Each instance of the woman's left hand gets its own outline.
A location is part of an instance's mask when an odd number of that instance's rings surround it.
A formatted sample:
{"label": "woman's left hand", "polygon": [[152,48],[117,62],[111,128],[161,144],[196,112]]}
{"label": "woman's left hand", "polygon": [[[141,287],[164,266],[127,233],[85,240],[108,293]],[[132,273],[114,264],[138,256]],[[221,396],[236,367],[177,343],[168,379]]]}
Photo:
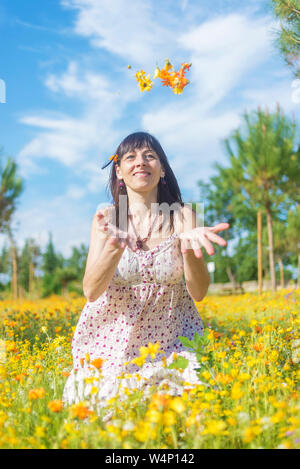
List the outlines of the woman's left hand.
{"label": "woman's left hand", "polygon": [[227,246],[227,242],[221,237],[216,234],[217,233],[227,229],[231,226],[227,223],[220,223],[212,227],[197,227],[191,230],[184,232],[179,235],[181,242],[181,253],[186,254],[189,249],[193,250],[196,257],[201,259],[202,255],[201,247],[204,247],[206,251],[209,255],[214,255],[215,253],[213,246],[210,242],[216,243],[223,247]]}

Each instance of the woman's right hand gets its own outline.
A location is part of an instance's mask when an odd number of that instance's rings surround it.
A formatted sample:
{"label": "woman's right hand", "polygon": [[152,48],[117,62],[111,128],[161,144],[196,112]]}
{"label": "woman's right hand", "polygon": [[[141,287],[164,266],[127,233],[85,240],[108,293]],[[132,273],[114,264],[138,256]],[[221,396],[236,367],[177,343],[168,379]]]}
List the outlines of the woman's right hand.
{"label": "woman's right hand", "polygon": [[131,250],[136,251],[136,242],[134,238],[127,232],[121,230],[111,223],[106,216],[106,214],[98,210],[97,215],[98,227],[99,231],[105,235],[108,239],[109,244],[118,248],[123,249],[128,245]]}

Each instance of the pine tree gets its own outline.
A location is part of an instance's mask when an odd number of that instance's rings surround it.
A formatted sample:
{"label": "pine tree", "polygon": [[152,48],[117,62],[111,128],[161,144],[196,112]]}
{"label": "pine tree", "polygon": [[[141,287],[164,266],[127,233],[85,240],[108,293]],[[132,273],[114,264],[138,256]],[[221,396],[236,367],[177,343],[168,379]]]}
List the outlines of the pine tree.
{"label": "pine tree", "polygon": [[[288,195],[291,184],[300,186],[300,154],[294,152],[296,127],[295,122],[285,117],[278,104],[274,114],[259,109],[250,114],[244,113],[243,117],[246,126],[233,132],[232,136],[224,141],[225,146],[230,162],[230,167],[223,173],[228,179],[234,194],[232,200],[234,208],[245,206],[256,210],[261,210],[266,213],[269,245],[269,261],[272,289],[276,291],[276,283],[273,234],[272,220],[274,216],[288,206],[290,202]],[[220,169],[221,165],[215,165]]]}
{"label": "pine tree", "polygon": [[75,271],[77,279],[81,282],[83,278],[88,252],[88,248],[82,243],[79,248],[75,247],[72,247],[72,252],[71,256],[68,260],[67,262],[67,266],[71,268]]}
{"label": "pine tree", "polygon": [[56,255],[52,239],[52,233],[49,233],[49,240],[45,251],[43,255],[43,261],[42,268],[44,273],[46,274],[53,275],[59,263],[58,256]]}
{"label": "pine tree", "polygon": [[298,263],[298,276],[297,285],[300,289],[300,207],[299,205],[295,208],[290,210],[288,214],[287,232],[286,237],[286,241],[287,249],[292,253],[297,255]]}
{"label": "pine tree", "polygon": [[24,246],[21,253],[20,260],[20,270],[19,277],[20,283],[24,290],[29,293],[33,292],[35,276],[35,268],[37,267],[38,263],[41,253],[40,247],[36,244],[33,238],[28,238],[30,239],[26,239]]}
{"label": "pine tree", "polygon": [[300,78],[300,4],[299,0],[271,0],[275,15],[280,19],[280,32],[277,34],[276,43],[284,57],[287,64],[292,68],[295,75]]}
{"label": "pine tree", "polygon": [[20,256],[19,275],[19,280],[20,284],[24,290],[28,292],[29,290],[29,272],[30,256],[30,252],[28,242],[28,240],[26,240]]}
{"label": "pine tree", "polygon": [[42,284],[42,296],[44,297],[49,295],[53,293],[58,294],[61,292],[61,287],[59,282],[55,275],[56,271],[61,264],[61,260],[59,256],[55,252],[54,246],[52,240],[52,235],[50,232],[49,237],[49,241],[46,247],[44,254],[42,255],[43,259],[42,266],[43,273]]}
{"label": "pine tree", "polygon": [[[284,288],[285,283],[284,276],[284,265],[287,263],[289,256],[288,257],[289,252],[287,240],[287,225],[286,220],[278,218],[273,218],[272,224],[273,228],[274,242],[273,246],[274,248],[274,256],[275,262],[277,261],[279,266],[280,284],[281,288]],[[268,234],[267,229],[263,229],[263,233],[262,238],[263,242],[263,246],[267,246]]]}
{"label": "pine tree", "polygon": [[[248,233],[255,230],[256,216],[254,210],[244,205],[235,203],[234,195],[234,189],[229,179],[226,174],[227,169],[219,167],[216,163],[217,175],[210,177],[208,184],[201,181],[197,183],[200,189],[200,199],[204,206],[204,222],[205,226],[215,226],[216,220],[220,221],[229,222],[230,228],[221,235],[228,241],[227,247],[221,249],[216,246],[213,260],[215,263],[215,268],[214,281],[223,283],[230,281],[234,289],[237,283],[241,286],[241,282],[251,279],[255,270],[255,262],[251,261],[251,266],[248,270],[244,268],[245,262],[243,255],[245,251],[241,241],[243,234]],[[240,239],[238,245],[234,249],[231,242],[234,239]],[[204,257],[205,261],[211,261],[210,257],[204,251]],[[247,242],[243,239],[243,243]]]}
{"label": "pine tree", "polygon": [[[11,281],[11,286],[13,299],[17,299],[18,295],[18,252],[13,233],[12,222],[13,215],[16,209],[17,200],[24,188],[24,184],[20,177],[17,176],[17,164],[12,158],[8,158],[3,170],[1,158],[0,161],[0,232],[2,232],[8,236],[10,244],[12,266]],[[0,148],[0,156],[2,159],[2,148]]]}
{"label": "pine tree", "polygon": [[11,270],[11,266],[9,248],[5,245],[3,245],[0,255],[0,289],[2,290],[6,290],[7,288]]}

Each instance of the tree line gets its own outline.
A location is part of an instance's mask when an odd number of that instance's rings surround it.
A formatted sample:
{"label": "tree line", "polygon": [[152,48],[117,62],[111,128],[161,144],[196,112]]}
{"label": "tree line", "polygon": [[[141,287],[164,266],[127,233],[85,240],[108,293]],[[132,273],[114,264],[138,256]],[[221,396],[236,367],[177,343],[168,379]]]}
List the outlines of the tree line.
{"label": "tree line", "polygon": [[258,278],[257,248],[257,214],[261,212],[263,224],[262,237],[263,258],[262,266],[264,277],[271,280],[272,290],[276,290],[278,282],[283,288],[285,279],[291,278],[294,269],[298,269],[298,285],[300,286],[300,161],[300,153],[299,136],[295,120],[285,116],[278,103],[277,110],[271,114],[267,108],[244,113],[242,125],[237,129],[223,142],[229,165],[225,167],[217,163],[214,165],[216,173],[207,183],[199,182],[201,198],[204,202],[205,225],[213,225],[216,220],[227,221],[232,227],[224,233],[224,239],[235,239],[235,246],[230,252],[218,249],[215,256],[216,268],[215,281],[230,281],[234,284]]}
{"label": "tree line", "polygon": [[[281,287],[293,276],[293,272],[298,269],[297,280],[300,287],[300,148],[297,127],[294,119],[284,115],[279,103],[273,113],[259,107],[250,113],[244,112],[241,126],[222,142],[228,159],[228,165],[214,164],[215,174],[206,183],[199,181],[200,198],[204,205],[205,226],[210,226],[220,221],[227,221],[231,227],[222,235],[229,241],[227,249],[216,247],[216,254],[212,259],[204,252],[205,261],[215,261],[216,268],[214,282],[232,282],[233,286],[248,280],[255,280],[258,276],[258,267],[257,258],[258,250],[257,213],[262,214],[262,268],[264,277],[271,280],[272,290],[280,283]],[[33,238],[26,239],[22,250],[16,246],[12,227],[13,215],[17,207],[17,201],[24,187],[23,182],[17,174],[17,163],[8,157],[5,167],[0,169],[1,184],[0,195],[0,232],[6,235],[9,242],[9,249],[5,244],[0,255],[0,273],[5,274],[11,279],[9,283],[0,282],[0,289],[4,292],[10,291],[13,297],[32,295],[46,296],[52,293],[63,294],[72,291],[82,294],[82,281],[88,250],[88,246],[72,247],[72,255],[68,258],[55,251],[51,233],[44,253]]]}
{"label": "tree line", "polygon": [[25,239],[23,249],[19,248],[16,243],[13,225],[13,217],[17,209],[17,205],[24,188],[24,182],[18,175],[18,166],[12,157],[4,158],[3,149],[0,149],[0,232],[5,238],[5,242],[0,252],[0,297],[4,298],[11,295],[13,299],[24,297],[28,298],[45,297],[55,293],[64,295],[69,291],[73,291],[78,294],[82,295],[82,279],[84,272],[88,249],[83,243],[78,247],[72,247],[71,257],[66,258],[60,253],[55,251],[51,233],[49,233],[49,240],[44,252],[33,238]]}

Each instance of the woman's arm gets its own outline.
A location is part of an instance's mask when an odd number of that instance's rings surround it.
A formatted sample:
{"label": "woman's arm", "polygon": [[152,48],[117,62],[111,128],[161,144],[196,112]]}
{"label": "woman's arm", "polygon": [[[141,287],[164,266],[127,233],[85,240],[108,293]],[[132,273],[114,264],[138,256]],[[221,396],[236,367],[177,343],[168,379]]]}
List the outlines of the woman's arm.
{"label": "woman's arm", "polygon": [[[99,230],[97,213],[95,214],[92,223],[89,250],[83,282],[83,292],[88,301],[94,301],[105,291],[113,276],[123,252],[124,248],[119,247],[119,244],[113,246],[109,241],[109,236]],[[102,212],[108,215],[107,210],[103,209]]]}
{"label": "woman's arm", "polygon": [[[186,253],[182,253],[183,257],[184,267],[184,273],[187,290],[193,299],[198,302],[202,300],[207,293],[210,282],[210,276],[206,264],[203,259],[203,257],[199,258],[196,257],[193,249],[188,249]],[[183,222],[183,226],[191,227],[192,224],[192,229],[197,227],[196,216],[195,212],[188,206],[184,206],[182,210]]]}
{"label": "woman's arm", "polygon": [[84,294],[89,302],[94,302],[106,290],[114,274],[124,250],[124,248],[112,245],[107,242],[104,247],[99,257],[94,262],[86,272],[83,281],[83,286]]}

